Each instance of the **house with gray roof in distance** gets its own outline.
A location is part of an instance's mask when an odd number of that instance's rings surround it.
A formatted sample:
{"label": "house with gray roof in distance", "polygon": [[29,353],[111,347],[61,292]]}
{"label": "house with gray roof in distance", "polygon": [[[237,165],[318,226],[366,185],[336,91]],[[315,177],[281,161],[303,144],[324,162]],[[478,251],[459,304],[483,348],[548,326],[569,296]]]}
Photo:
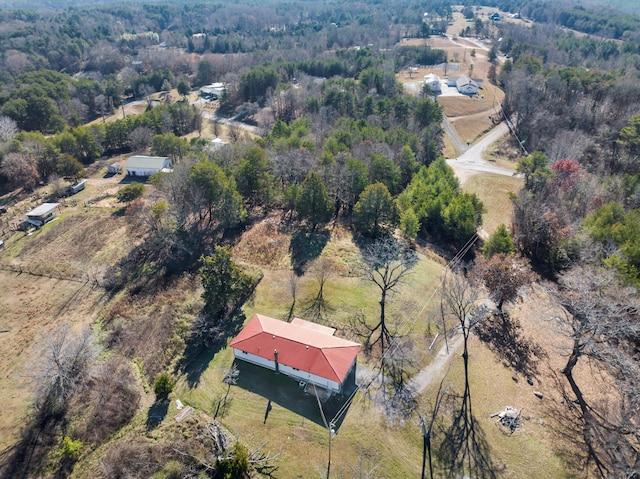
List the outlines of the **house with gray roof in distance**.
{"label": "house with gray roof in distance", "polygon": [[216,83],[213,83],[209,85],[206,85],[200,88],[199,91],[200,96],[206,99],[211,100],[217,100],[222,98],[226,91],[226,87],[224,83],[220,82]]}
{"label": "house with gray roof in distance", "polygon": [[472,96],[478,94],[478,89],[482,87],[482,81],[476,79],[472,79],[464,74],[460,76],[454,76],[448,77],[447,82],[448,86],[456,87],[456,88],[460,94]]}
{"label": "house with gray roof in distance", "polygon": [[160,172],[164,171],[166,172],[171,171],[172,165],[172,160],[168,157],[161,157],[136,155],[128,158],[125,164],[125,168],[127,176],[136,176],[147,177]]}
{"label": "house with gray roof in distance", "polygon": [[461,94],[469,95],[473,95],[477,94],[478,88],[478,83],[474,80],[465,75],[461,75],[456,81],[456,87]]}

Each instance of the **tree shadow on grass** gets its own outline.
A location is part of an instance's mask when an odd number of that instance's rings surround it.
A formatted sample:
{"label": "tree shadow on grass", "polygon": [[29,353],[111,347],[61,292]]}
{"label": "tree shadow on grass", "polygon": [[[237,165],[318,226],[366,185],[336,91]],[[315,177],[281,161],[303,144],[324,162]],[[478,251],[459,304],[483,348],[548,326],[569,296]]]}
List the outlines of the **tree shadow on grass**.
{"label": "tree shadow on grass", "polygon": [[518,372],[528,377],[535,377],[538,373],[538,361],[546,356],[543,349],[532,340],[522,336],[522,330],[518,321],[510,317],[508,313],[504,312],[495,314],[477,325],[474,330],[479,339],[490,346],[493,352],[506,361]]}
{"label": "tree shadow on grass", "polygon": [[[214,356],[226,346],[228,339],[237,335],[242,328],[246,319],[244,312],[239,309],[222,321],[222,326],[212,325],[208,335],[209,339],[203,339],[203,337],[193,333],[186,345],[182,360],[176,367],[176,373],[181,372],[185,374],[187,383],[190,388],[197,387],[200,381],[201,376],[208,367]],[[209,320],[201,316],[197,321],[205,323]]]}
{"label": "tree shadow on grass", "polygon": [[294,234],[291,239],[290,245],[291,261],[294,272],[300,277],[304,272],[305,265],[309,262],[319,257],[330,238],[330,233],[326,230],[318,232],[299,231]]}
{"label": "tree shadow on grass", "polygon": [[154,429],[163,421],[167,414],[170,402],[167,398],[162,400],[157,400],[149,409],[147,415],[146,426],[148,432]]}
{"label": "tree shadow on grass", "polygon": [[[307,393],[296,380],[287,376],[244,361],[235,361],[240,372],[236,385],[264,398],[265,422],[266,424],[270,411],[279,406],[323,427],[325,426],[312,384],[307,385]],[[334,429],[338,431],[349,409],[348,400],[355,387],[355,381],[351,379],[345,383],[345,389],[342,394],[335,394],[325,400],[318,388],[318,397],[322,405],[322,409],[327,422],[331,421],[339,412],[341,414],[334,421]]]}
{"label": "tree shadow on grass", "polygon": [[471,401],[470,397],[448,394],[447,399],[448,407],[451,411],[450,421],[438,421],[436,435],[443,438],[436,452],[443,476],[451,477],[496,478],[499,472],[492,460],[490,452],[490,447],[486,439],[484,431],[470,410]]}
{"label": "tree shadow on grass", "polygon": [[62,415],[49,416],[36,411],[33,415],[27,418],[20,433],[20,437],[16,444],[0,453],[0,479],[20,479],[34,477],[35,471],[45,463],[47,456],[54,447],[60,443],[60,429],[63,419]]}

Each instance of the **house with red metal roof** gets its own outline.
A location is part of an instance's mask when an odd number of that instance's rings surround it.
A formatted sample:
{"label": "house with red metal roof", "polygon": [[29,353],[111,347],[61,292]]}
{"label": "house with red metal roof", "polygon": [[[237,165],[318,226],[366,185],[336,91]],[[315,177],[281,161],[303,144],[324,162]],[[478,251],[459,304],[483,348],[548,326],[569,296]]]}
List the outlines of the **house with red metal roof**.
{"label": "house with red metal roof", "polygon": [[298,318],[294,318],[290,323],[262,315],[255,314],[230,344],[237,359],[243,360],[289,376],[303,383],[310,383],[321,387],[332,393],[340,393],[346,379],[355,371],[357,354],[361,347],[360,344],[334,336],[335,329]]}

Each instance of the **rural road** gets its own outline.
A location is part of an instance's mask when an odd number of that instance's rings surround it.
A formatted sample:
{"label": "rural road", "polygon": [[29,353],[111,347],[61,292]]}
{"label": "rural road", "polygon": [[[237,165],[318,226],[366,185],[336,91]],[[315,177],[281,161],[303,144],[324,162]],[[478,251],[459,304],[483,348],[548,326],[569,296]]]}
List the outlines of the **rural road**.
{"label": "rural road", "polygon": [[217,123],[224,124],[230,126],[237,127],[244,130],[256,135],[260,135],[260,130],[258,127],[254,126],[235,120],[237,116],[230,119],[224,118],[208,112],[202,110],[202,117],[208,119]]}
{"label": "rural road", "polygon": [[472,145],[456,159],[447,159],[447,164],[455,170],[461,169],[487,173],[492,173],[507,176],[514,176],[514,171],[509,169],[495,166],[483,159],[483,154],[488,147],[509,132],[506,123],[500,123],[478,142]]}

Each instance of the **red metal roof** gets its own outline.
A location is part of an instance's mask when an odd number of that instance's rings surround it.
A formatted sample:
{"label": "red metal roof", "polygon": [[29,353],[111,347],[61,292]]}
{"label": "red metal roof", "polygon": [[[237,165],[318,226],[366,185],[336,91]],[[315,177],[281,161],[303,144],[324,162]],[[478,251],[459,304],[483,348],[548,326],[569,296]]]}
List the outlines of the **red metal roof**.
{"label": "red metal roof", "polygon": [[333,336],[316,328],[306,326],[301,324],[301,320],[297,318],[296,323],[289,323],[262,315],[256,314],[245,326],[241,332],[231,341],[230,346],[245,352],[273,361],[274,357],[274,350],[278,350],[278,364],[289,366],[339,383],[344,380],[361,346],[357,343]]}

